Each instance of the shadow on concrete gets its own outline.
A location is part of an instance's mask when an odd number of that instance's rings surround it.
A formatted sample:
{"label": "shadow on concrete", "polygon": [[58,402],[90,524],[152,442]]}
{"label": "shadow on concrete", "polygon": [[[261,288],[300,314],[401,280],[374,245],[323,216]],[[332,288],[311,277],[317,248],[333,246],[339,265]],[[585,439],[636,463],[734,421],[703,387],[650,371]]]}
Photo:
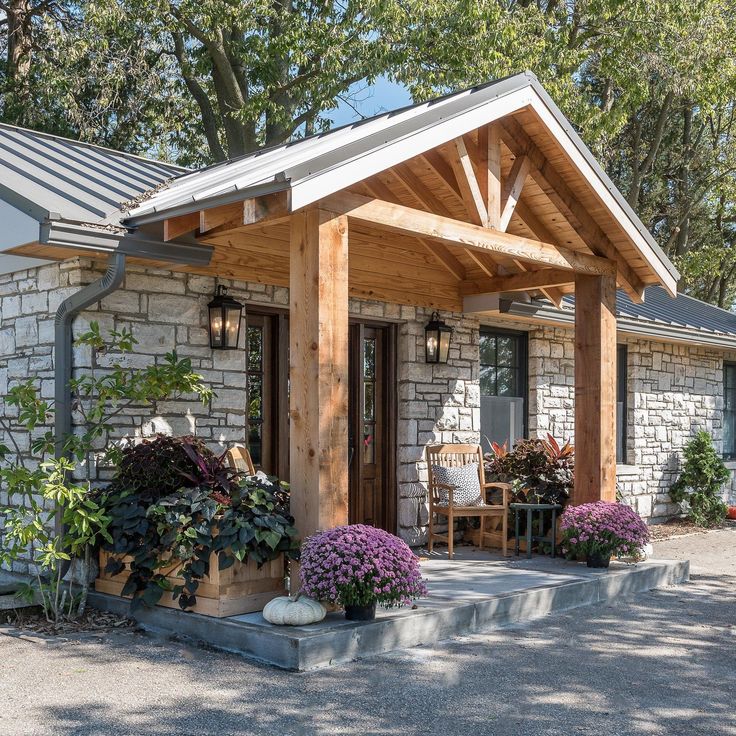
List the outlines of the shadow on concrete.
{"label": "shadow on concrete", "polygon": [[[0,731],[9,734],[155,734],[165,736],[188,734],[399,734],[403,736],[467,734],[526,736],[561,734],[691,734],[714,736],[736,733],[733,698],[736,691],[736,578],[699,575],[690,584],[544,618],[533,623],[472,636],[309,673],[293,674],[248,662],[234,656],[137,635],[109,636],[100,641],[41,648],[18,641],[2,647],[12,666],[2,677],[6,703]],[[33,701],[15,702],[14,695],[24,690],[22,683],[33,683]]]}

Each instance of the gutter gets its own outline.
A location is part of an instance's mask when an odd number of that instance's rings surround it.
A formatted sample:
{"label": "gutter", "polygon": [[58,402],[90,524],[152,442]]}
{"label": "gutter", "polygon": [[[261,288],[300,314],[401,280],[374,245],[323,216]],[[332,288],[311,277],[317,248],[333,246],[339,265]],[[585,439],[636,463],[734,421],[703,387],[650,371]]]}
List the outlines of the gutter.
{"label": "gutter", "polygon": [[[697,346],[717,348],[723,350],[736,350],[736,336],[675,327],[663,324],[647,323],[624,317],[617,317],[617,332],[628,335],[645,337],[661,342],[673,342]],[[499,315],[519,319],[525,319],[535,324],[544,324],[563,327],[574,327],[575,318],[573,310],[561,310],[545,304],[536,302],[527,303],[500,299],[497,308]],[[484,313],[478,310],[482,322]],[[487,313],[492,310],[482,310]]]}
{"label": "gutter", "polygon": [[[54,426],[55,454],[57,459],[66,455],[64,447],[66,439],[71,432],[72,419],[71,396],[69,385],[72,378],[73,361],[72,356],[72,321],[79,312],[97,302],[118,288],[122,283],[125,275],[126,255],[122,253],[114,253],[109,257],[107,270],[104,276],[64,300],[57,309],[55,320],[54,360],[55,400]],[[64,535],[63,512],[60,508],[55,517],[55,531],[58,536]],[[72,561],[67,561],[62,564],[61,576],[66,575]]]}

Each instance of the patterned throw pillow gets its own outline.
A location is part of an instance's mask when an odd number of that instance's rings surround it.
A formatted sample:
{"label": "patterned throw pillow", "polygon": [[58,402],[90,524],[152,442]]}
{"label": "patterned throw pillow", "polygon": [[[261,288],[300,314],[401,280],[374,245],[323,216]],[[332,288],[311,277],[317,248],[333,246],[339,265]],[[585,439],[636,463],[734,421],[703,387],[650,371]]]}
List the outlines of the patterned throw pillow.
{"label": "patterned throw pillow", "polygon": [[[469,463],[469,464],[457,467],[446,467],[433,465],[431,469],[435,482],[448,485],[454,487],[453,498],[453,505],[460,506],[478,506],[483,505],[479,476],[478,463]],[[438,505],[449,506],[449,494],[447,490],[439,487],[438,492],[439,498]]]}

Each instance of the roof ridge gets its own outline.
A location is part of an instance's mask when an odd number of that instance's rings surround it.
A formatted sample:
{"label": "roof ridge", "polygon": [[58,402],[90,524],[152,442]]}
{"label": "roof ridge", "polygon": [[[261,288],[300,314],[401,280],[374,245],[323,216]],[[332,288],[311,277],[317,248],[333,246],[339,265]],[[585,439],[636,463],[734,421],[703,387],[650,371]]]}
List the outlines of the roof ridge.
{"label": "roof ridge", "polygon": [[37,130],[4,122],[0,122],[0,129],[12,130],[38,137],[70,143],[78,146],[102,151],[113,154],[117,156],[139,160],[151,164],[155,164],[176,169],[180,172],[177,176],[186,173],[193,173],[197,169],[190,169],[177,164],[164,161],[154,158],[144,156],[81,140],[69,137]]}

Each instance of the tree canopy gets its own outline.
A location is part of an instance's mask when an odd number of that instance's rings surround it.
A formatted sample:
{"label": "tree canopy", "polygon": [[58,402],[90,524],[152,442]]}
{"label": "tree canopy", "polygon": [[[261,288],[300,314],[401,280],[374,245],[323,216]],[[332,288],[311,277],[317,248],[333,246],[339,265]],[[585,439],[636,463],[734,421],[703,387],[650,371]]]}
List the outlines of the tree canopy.
{"label": "tree canopy", "polygon": [[684,276],[684,288],[699,297],[728,308],[736,301],[736,245],[734,107],[736,96],[736,6],[733,0],[451,0],[127,0],[0,0],[0,119],[193,165],[201,165],[316,132],[330,126],[328,111],[341,101],[350,104],[358,82],[369,86],[380,74],[405,85],[417,101],[529,68],[536,73]]}

